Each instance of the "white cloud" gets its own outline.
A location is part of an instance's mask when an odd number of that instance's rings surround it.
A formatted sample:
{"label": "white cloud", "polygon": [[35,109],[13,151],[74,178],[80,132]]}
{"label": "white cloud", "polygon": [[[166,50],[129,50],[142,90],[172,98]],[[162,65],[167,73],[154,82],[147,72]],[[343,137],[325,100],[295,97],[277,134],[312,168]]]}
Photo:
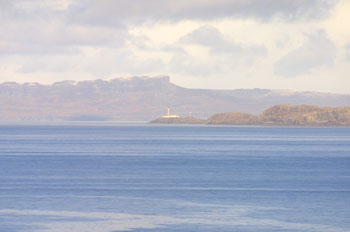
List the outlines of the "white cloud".
{"label": "white cloud", "polygon": [[349,43],[350,43],[350,28],[348,25],[350,21],[350,1],[348,0],[342,0],[331,11],[330,13],[330,17],[325,20],[321,25],[327,32],[327,33],[332,40],[337,41],[337,43],[341,46],[343,46]]}
{"label": "white cloud", "polygon": [[326,33],[321,30],[313,34],[307,35],[307,39],[303,45],[283,56],[275,65],[275,70],[276,74],[288,77],[293,77],[311,72],[315,68],[325,66],[329,66],[334,65],[334,61],[336,54],[336,49],[333,43],[328,39]]}

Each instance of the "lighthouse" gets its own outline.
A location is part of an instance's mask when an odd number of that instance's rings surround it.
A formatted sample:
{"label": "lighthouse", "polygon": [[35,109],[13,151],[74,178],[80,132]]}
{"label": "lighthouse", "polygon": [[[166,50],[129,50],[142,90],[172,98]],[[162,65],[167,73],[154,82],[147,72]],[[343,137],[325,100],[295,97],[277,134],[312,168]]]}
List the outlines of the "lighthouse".
{"label": "lighthouse", "polygon": [[179,118],[179,116],[177,115],[172,115],[170,111],[170,107],[168,107],[168,114],[164,116],[161,117],[164,118]]}

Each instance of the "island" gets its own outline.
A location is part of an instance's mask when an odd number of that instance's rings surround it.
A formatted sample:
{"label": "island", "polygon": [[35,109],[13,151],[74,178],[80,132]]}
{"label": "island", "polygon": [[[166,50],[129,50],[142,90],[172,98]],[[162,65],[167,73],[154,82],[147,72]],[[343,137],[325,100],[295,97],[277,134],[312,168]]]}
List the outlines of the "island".
{"label": "island", "polygon": [[350,107],[337,107],[333,108],[329,107],[322,107],[310,105],[297,105],[295,106],[287,104],[281,104],[270,107],[258,115],[254,115],[246,113],[234,112],[217,113],[206,119],[200,119],[192,117],[181,117],[179,116],[173,117],[168,110],[168,116],[163,116],[152,121],[149,123],[172,124],[196,124],[219,125],[246,125],[269,126],[335,126],[346,127],[350,126]]}

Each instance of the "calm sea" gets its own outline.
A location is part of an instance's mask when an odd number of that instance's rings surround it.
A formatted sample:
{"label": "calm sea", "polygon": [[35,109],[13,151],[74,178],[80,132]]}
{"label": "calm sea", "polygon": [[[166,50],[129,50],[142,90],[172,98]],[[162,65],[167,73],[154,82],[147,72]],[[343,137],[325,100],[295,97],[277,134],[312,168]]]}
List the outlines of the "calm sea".
{"label": "calm sea", "polygon": [[129,231],[156,232],[224,232],[321,231],[333,232],[350,231],[350,128],[244,127],[198,126],[160,126],[141,124],[90,124],[42,125],[0,125],[0,232],[104,232]]}

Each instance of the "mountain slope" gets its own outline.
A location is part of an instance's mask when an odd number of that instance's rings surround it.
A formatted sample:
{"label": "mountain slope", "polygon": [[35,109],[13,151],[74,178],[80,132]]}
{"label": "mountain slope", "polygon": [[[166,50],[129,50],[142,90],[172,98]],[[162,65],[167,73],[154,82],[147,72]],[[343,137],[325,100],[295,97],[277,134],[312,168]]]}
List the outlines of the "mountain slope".
{"label": "mountain slope", "polygon": [[259,89],[213,90],[199,89],[189,89],[178,86],[170,82],[167,76],[152,77],[135,77],[127,79],[118,78],[110,81],[99,80],[78,82],[70,81],[59,82],[51,85],[43,85],[36,83],[30,83],[20,84],[11,82],[0,84],[0,120],[143,120],[147,121],[165,114],[167,107],[171,107],[175,114],[185,117],[190,115],[200,118],[206,118],[217,112],[239,112],[257,114],[267,108],[277,104],[291,104],[296,105],[305,104],[334,107],[350,105],[350,95],[309,92],[299,92]]}

